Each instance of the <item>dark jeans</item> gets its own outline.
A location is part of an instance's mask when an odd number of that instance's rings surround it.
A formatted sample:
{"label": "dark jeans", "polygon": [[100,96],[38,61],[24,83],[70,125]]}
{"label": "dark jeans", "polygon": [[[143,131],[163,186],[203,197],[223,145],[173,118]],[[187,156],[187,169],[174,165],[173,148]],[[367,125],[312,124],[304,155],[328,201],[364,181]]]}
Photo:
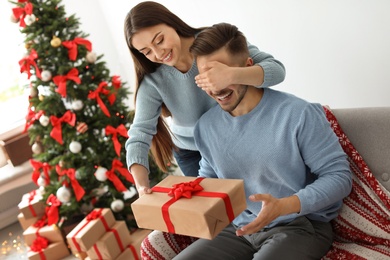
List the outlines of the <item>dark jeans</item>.
{"label": "dark jeans", "polygon": [[333,240],[333,236],[331,224],[323,222],[310,220],[303,216],[296,219],[288,224],[274,227],[269,229],[265,229],[249,236],[240,236],[235,235],[236,227],[230,225],[226,228],[212,240],[203,239],[199,239],[187,247],[174,258],[176,260],[197,260],[202,259],[225,260],[302,260],[318,260],[322,258],[330,248]]}
{"label": "dark jeans", "polygon": [[200,155],[199,151],[194,151],[190,150],[182,149],[179,148],[178,151],[174,151],[173,153],[177,163],[179,167],[185,176],[190,176],[194,177],[198,176],[199,168],[199,163],[201,159],[201,155]]}

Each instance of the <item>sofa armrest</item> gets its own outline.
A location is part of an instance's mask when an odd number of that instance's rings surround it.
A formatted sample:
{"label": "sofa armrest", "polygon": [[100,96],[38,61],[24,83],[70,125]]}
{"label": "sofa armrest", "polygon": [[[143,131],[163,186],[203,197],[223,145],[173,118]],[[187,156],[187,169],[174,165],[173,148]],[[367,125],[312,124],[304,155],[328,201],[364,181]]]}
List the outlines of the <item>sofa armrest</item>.
{"label": "sofa armrest", "polygon": [[332,109],[332,111],[336,117],[342,129],[363,158],[378,181],[390,192],[390,107],[369,107],[367,108],[356,108]]}

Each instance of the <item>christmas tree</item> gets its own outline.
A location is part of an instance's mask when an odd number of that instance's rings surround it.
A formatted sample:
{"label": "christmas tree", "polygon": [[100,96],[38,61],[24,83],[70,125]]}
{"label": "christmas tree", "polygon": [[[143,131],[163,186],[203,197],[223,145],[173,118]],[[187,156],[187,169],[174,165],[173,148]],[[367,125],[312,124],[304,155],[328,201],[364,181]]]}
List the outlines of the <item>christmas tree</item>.
{"label": "christmas tree", "polygon": [[[103,55],[97,55],[93,50],[93,45],[88,39],[88,35],[79,30],[79,20],[75,15],[67,16],[61,0],[18,0],[12,10],[12,20],[19,25],[21,33],[25,34],[25,45],[27,53],[19,62],[21,73],[26,73],[29,80],[30,95],[25,131],[28,131],[33,153],[31,161],[33,168],[32,178],[39,188],[46,204],[46,221],[50,224],[68,223],[80,220],[94,208],[111,208],[117,220],[125,220],[130,228],[136,227],[129,205],[138,197],[134,187],[132,177],[126,167],[124,144],[127,138],[127,131],[133,119],[133,112],[124,104],[130,93],[118,75],[112,75],[102,60]],[[165,176],[150,159],[152,182],[157,182]]]}

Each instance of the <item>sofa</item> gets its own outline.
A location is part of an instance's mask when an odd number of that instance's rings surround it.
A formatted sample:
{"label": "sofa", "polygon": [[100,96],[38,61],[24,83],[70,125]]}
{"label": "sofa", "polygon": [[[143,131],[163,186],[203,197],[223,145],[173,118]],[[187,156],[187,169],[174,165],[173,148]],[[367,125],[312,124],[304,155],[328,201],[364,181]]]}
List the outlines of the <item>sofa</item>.
{"label": "sofa", "polygon": [[[326,115],[344,150],[347,153],[353,175],[353,188],[349,196],[344,199],[344,203],[337,218],[332,221],[335,237],[334,242],[328,253],[322,260],[339,259],[370,259],[381,260],[390,259],[390,123],[390,107],[371,107],[334,109],[324,106]],[[142,242],[141,253],[145,259],[169,259],[173,257],[196,239],[177,235],[161,235],[161,232],[153,232]]]}

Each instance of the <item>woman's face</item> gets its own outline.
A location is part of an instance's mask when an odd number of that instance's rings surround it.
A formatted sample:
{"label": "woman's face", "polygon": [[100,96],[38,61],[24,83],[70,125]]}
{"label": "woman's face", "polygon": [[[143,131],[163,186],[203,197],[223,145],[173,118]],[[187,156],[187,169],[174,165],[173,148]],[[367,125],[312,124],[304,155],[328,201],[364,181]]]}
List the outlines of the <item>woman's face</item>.
{"label": "woman's face", "polygon": [[165,24],[160,24],[151,27],[143,28],[133,35],[132,40],[132,46],[147,57],[151,61],[157,63],[162,63],[170,66],[174,66],[179,61],[181,53],[181,40],[179,36],[175,30]]}

